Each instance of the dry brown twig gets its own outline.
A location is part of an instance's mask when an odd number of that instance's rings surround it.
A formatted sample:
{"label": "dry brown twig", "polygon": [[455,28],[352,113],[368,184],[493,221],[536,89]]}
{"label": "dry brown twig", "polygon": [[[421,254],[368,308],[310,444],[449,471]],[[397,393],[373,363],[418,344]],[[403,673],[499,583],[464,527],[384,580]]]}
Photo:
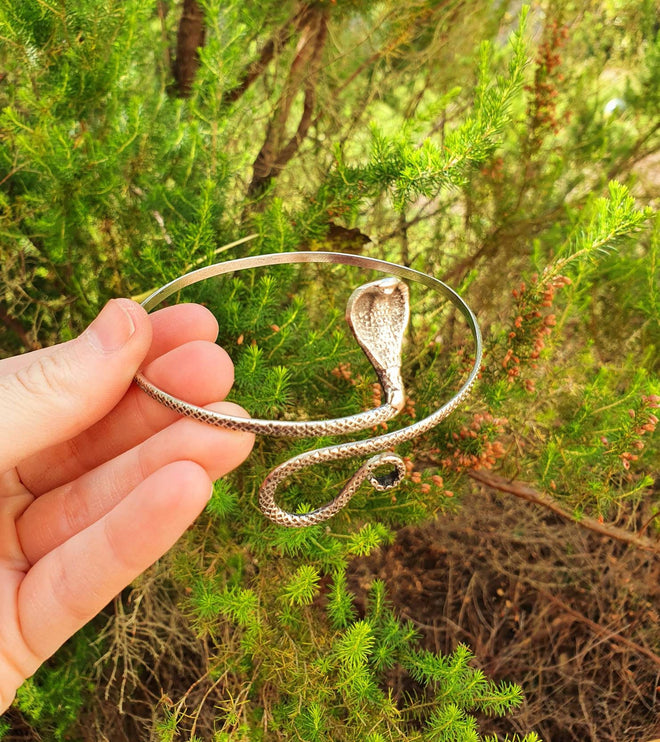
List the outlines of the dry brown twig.
{"label": "dry brown twig", "polygon": [[616,631],[611,630],[592,620],[580,612],[573,609],[563,601],[558,598],[547,591],[537,588],[538,592],[550,601],[562,609],[565,613],[588,626],[594,633],[605,638],[606,640],[621,644],[634,651],[635,653],[642,654],[648,658],[660,669],[660,656],[642,645],[627,638],[620,633]]}
{"label": "dry brown twig", "polygon": [[472,470],[467,473],[472,479],[496,490],[509,493],[519,498],[543,507],[581,527],[615,540],[623,542],[656,555],[660,555],[660,544],[648,538],[640,536],[610,524],[602,523],[596,519],[587,516],[577,519],[550,496],[535,489],[526,483],[507,479],[483,470]]}

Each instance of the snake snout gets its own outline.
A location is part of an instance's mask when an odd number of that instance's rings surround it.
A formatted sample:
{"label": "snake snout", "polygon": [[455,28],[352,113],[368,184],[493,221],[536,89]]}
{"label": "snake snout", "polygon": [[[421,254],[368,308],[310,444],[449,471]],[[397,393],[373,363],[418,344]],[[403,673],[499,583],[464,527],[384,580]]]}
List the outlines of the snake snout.
{"label": "snake snout", "polygon": [[[404,461],[396,454],[387,452],[376,456],[369,460],[368,464],[370,472],[368,478],[371,485],[378,491],[385,491],[393,488],[399,485],[402,480],[406,475],[406,469]],[[394,468],[388,472],[379,475],[375,474],[375,470],[386,465],[393,465]]]}

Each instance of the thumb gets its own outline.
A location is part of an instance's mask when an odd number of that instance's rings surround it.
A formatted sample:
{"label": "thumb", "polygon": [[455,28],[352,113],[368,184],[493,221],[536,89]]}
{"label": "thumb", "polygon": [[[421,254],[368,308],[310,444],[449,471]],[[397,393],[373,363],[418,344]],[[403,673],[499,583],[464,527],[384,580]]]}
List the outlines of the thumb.
{"label": "thumb", "polygon": [[115,406],[130,385],[133,376],[146,354],[151,342],[151,325],[143,308],[129,299],[117,299],[109,302],[83,334],[75,340],[59,346],[50,353],[40,354],[34,361],[23,366],[14,373],[0,376],[0,473],[46,447],[68,440],[101,418]]}

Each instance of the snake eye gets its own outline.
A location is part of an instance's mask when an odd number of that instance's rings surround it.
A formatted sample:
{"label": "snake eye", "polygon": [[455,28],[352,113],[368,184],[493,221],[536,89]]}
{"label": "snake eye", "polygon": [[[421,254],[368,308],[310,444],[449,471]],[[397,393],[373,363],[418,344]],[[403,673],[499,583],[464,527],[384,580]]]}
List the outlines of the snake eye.
{"label": "snake eye", "polygon": [[388,473],[383,475],[374,475],[373,479],[378,485],[378,489],[386,490],[394,487],[398,485],[402,478],[398,470],[395,469]]}
{"label": "snake eye", "polygon": [[[381,491],[389,490],[398,486],[406,474],[406,469],[405,464],[401,458],[395,454],[388,453],[372,458],[373,468],[368,478],[370,483],[376,490]],[[394,468],[388,472],[379,475],[375,473],[375,469],[389,464],[394,465]]]}

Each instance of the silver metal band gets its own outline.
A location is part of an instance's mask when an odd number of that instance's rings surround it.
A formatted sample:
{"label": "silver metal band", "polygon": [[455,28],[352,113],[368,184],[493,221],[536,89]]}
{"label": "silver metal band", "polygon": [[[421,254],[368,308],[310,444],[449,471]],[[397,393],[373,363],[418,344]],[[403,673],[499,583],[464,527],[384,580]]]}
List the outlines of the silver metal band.
{"label": "silver metal band", "polygon": [[[466,303],[453,289],[433,277],[410,268],[374,258],[350,254],[320,252],[288,252],[247,257],[199,268],[175,279],[149,295],[141,304],[149,312],[181,289],[210,278],[241,270],[295,263],[323,263],[340,264],[375,270],[397,278],[422,284],[444,296],[461,312],[470,328],[475,345],[473,366],[462,386],[452,398],[433,414],[403,429],[377,437],[319,449],[298,456],[273,469],[260,488],[260,507],[271,520],[287,526],[313,525],[326,519],[342,508],[366,478],[378,489],[390,489],[398,484],[405,472],[400,458],[391,453],[381,453],[363,465],[333,501],[309,513],[288,513],[275,504],[274,494],[279,482],[292,473],[312,464],[389,450],[400,443],[418,436],[435,426],[456,408],[468,394],[477,377],[482,359],[482,338],[476,318]],[[384,351],[389,359],[394,351],[388,317],[401,314],[394,322],[407,321],[407,304],[404,312],[400,295],[393,304],[387,304],[388,297],[397,291],[396,282],[386,279],[357,289],[348,306],[355,304],[356,317],[349,321],[358,341],[374,364],[387,396],[388,403],[376,409],[347,417],[316,421],[286,421],[247,419],[224,415],[191,404],[168,394],[151,383],[139,372],[135,378],[136,384],[148,394],[171,409],[205,423],[225,428],[275,436],[303,437],[347,433],[361,430],[392,418],[400,409],[403,390],[392,388],[398,383],[391,378],[391,370],[383,367],[393,362],[386,361],[380,371],[372,356]],[[382,465],[395,465],[395,474],[379,477],[373,472]],[[362,344],[361,332],[381,333],[374,342],[368,337]],[[407,302],[407,289],[400,292]],[[372,350],[368,345],[375,342],[377,348]]]}

